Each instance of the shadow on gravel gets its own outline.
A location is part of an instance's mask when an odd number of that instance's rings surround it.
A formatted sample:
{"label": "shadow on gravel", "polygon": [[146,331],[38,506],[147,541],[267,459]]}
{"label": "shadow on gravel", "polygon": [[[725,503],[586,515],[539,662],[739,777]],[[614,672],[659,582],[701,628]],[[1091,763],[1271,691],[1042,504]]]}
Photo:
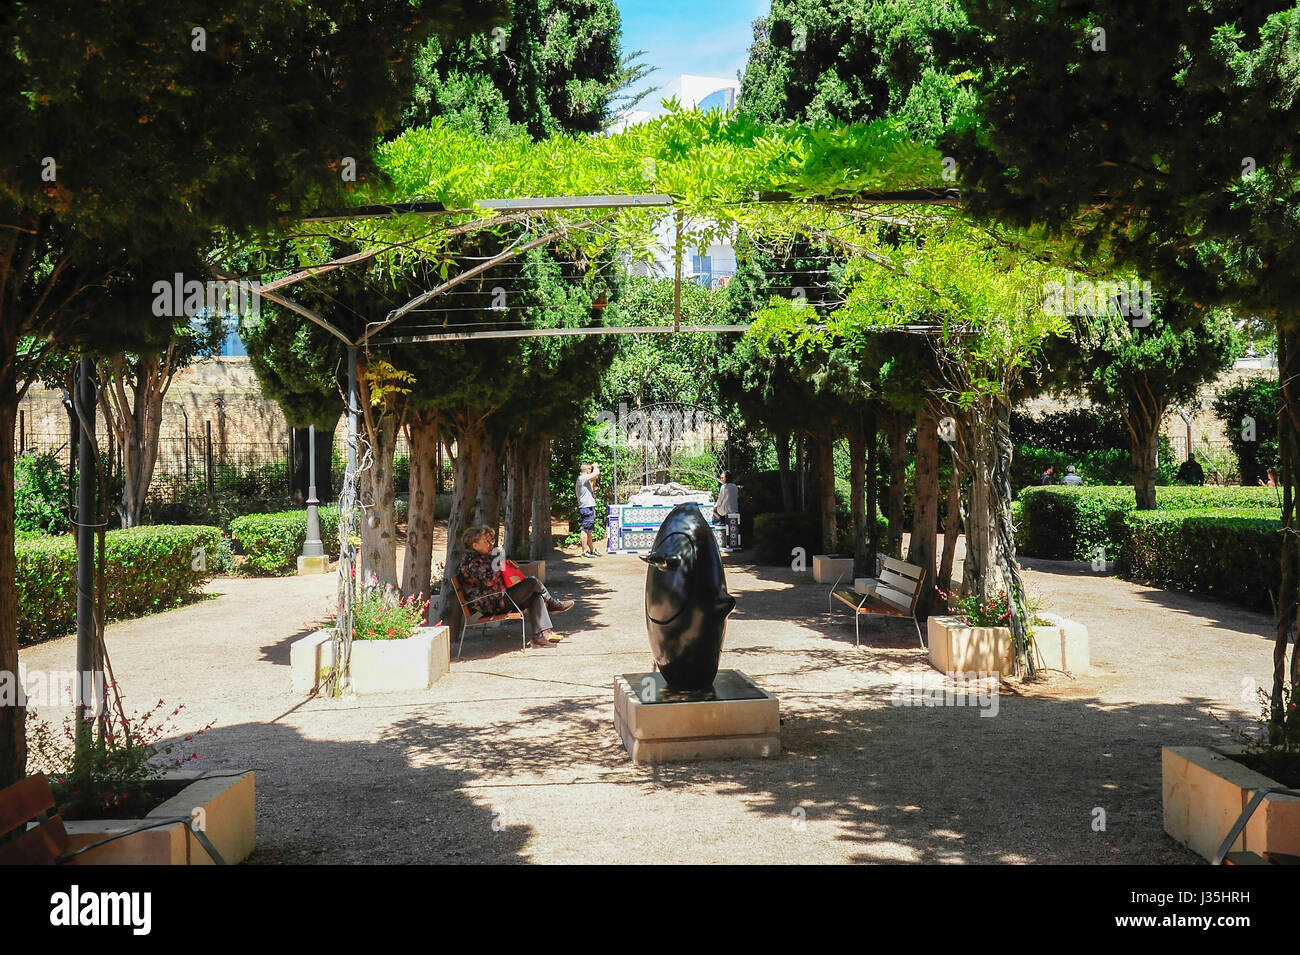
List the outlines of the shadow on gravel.
{"label": "shadow on gravel", "polygon": [[[835,825],[840,840],[862,846],[854,862],[1195,863],[1198,858],[1162,834],[1159,746],[1209,742],[1203,699],[1176,705],[1107,706],[1093,698],[1065,700],[1001,695],[996,717],[982,717],[975,707],[889,705],[893,687],[876,685],[854,696],[852,702],[811,699],[785,708],[780,758],[633,767],[613,729],[608,699],[558,700],[528,706],[514,719],[485,726],[433,725],[419,716],[398,722],[382,741],[413,755],[422,753],[473,778],[552,777],[539,785],[563,789],[569,781],[688,790],[701,788],[738,798],[748,811],[770,816],[774,824],[791,826],[789,861],[799,861],[799,823]],[[482,845],[481,833],[462,831],[465,840]],[[481,827],[483,821],[470,814],[462,824]],[[1105,830],[1093,828],[1104,817]]]}
{"label": "shadow on gravel", "polygon": [[260,655],[259,662],[269,662],[276,665],[289,666],[290,660],[291,644],[297,640],[316,632],[320,628],[315,626],[309,626],[279,640],[273,643],[265,645],[259,648]]}
{"label": "shadow on gravel", "polygon": [[340,743],[309,739],[283,724],[239,724],[211,729],[202,737],[202,768],[213,773],[250,767],[256,770],[257,846],[248,864],[314,864],[523,863],[522,849],[533,835],[532,826],[508,824],[488,806],[480,805],[461,790],[473,781],[467,773],[436,764],[413,765],[400,741]]}

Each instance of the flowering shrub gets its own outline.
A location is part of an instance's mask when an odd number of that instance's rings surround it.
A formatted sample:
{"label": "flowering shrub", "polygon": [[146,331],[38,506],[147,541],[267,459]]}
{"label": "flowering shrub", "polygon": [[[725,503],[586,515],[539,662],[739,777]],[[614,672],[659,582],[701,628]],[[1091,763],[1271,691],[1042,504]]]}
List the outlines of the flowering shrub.
{"label": "flowering shrub", "polygon": [[[945,592],[936,588],[936,593],[946,604],[951,614],[959,618],[969,627],[1009,627],[1010,609],[1009,603],[1005,590],[1000,590],[996,596],[984,602],[980,601],[976,595],[961,595]],[[1040,601],[1032,595],[1026,594],[1027,616],[1031,626],[1048,623],[1040,614]]]}
{"label": "flowering shrub", "polygon": [[[162,778],[170,768],[179,768],[198,758],[187,744],[211,728],[214,723],[180,737],[171,723],[185,709],[182,703],[168,713],[161,698],[154,706],[125,720],[113,713],[104,719],[101,731],[88,733],[84,740],[77,742],[75,716],[66,715],[59,731],[30,708],[27,713],[28,765],[31,772],[43,772],[49,777],[58,812],[67,819],[111,817],[126,809],[130,815],[142,815],[150,808],[149,784]],[[170,736],[178,737],[171,742],[160,742]]]}
{"label": "flowering shrub", "polygon": [[428,600],[418,595],[402,598],[399,592],[388,585],[381,589],[373,585],[365,588],[360,598],[353,605],[353,639],[370,640],[394,640],[410,638],[416,628],[422,625],[429,604]]}
{"label": "flowering shrub", "polygon": [[981,602],[976,595],[962,595],[947,593],[936,589],[937,593],[946,603],[951,613],[962,620],[968,627],[990,627],[1009,626],[1010,609],[1005,591],[999,591],[997,596],[986,602]]}

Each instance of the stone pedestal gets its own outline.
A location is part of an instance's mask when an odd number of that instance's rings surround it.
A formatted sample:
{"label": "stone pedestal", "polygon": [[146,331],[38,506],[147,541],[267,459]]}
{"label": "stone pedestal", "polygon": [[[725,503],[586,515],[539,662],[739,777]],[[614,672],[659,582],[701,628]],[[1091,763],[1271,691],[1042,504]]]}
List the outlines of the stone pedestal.
{"label": "stone pedestal", "polygon": [[737,670],[721,670],[710,690],[687,692],[669,690],[660,672],[627,674],[615,678],[614,723],[634,763],[682,762],[695,760],[774,757],[780,754],[780,721],[778,700],[757,686],[750,677]]}
{"label": "stone pedestal", "polygon": [[309,556],[299,555],[297,559],[297,574],[301,575],[329,573],[330,569],[330,560],[329,555],[319,555]]}

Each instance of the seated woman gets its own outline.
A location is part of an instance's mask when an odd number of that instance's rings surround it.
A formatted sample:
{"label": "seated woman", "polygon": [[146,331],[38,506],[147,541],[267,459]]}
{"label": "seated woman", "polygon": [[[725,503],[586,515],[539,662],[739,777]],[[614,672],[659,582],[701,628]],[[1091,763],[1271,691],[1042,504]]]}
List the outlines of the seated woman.
{"label": "seated woman", "polygon": [[477,525],[466,529],[461,536],[465,551],[460,561],[458,575],[465,598],[471,610],[487,615],[502,614],[512,609],[505,595],[509,596],[524,613],[526,634],[530,639],[530,646],[537,648],[551,647],[563,637],[554,633],[549,614],[567,611],[573,607],[575,601],[555,599],[536,577],[527,577],[507,588],[493,553],[495,546],[495,532],[487,526]]}

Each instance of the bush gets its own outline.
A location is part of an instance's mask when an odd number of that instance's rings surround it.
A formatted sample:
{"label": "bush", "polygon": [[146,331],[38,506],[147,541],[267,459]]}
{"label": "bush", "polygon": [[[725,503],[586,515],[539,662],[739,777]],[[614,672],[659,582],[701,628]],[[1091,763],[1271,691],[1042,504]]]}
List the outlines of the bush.
{"label": "bush", "polygon": [[[191,593],[214,575],[210,562],[198,560],[200,547],[204,554],[217,554],[222,537],[219,528],[202,526],[144,526],[107,532],[105,551],[106,608],[109,619],[122,619],[159,611],[184,603]],[[76,629],[76,544],[72,536],[24,538],[15,546],[18,614],[17,625],[20,642],[29,643],[65,635]]]}
{"label": "bush", "polygon": [[[277,576],[293,571],[306,539],[307,521],[306,509],[268,514],[250,514],[231,521],[231,535],[240,544],[246,559],[243,567],[252,572]],[[326,555],[335,554],[339,550],[338,531],[339,512],[337,507],[320,507],[319,516],[321,535]]]}
{"label": "bush", "polygon": [[[1095,547],[1102,546],[1106,555],[1115,556],[1127,535],[1122,519],[1124,515],[1135,511],[1135,494],[1131,487],[1051,487],[1024,488],[1018,496],[1017,549],[1025,556],[1062,560],[1092,560],[1096,555]],[[1271,516],[1279,507],[1278,490],[1271,488],[1169,486],[1157,488],[1157,512],[1173,510],[1243,508],[1261,510]]]}
{"label": "bush", "polygon": [[756,515],[754,521],[754,541],[757,563],[789,566],[792,559],[791,551],[796,547],[804,548],[810,567],[812,556],[821,552],[821,525],[817,515],[806,512],[776,512]]}
{"label": "bush", "polygon": [[1012,411],[1009,424],[1013,443],[1058,452],[1070,458],[1078,458],[1092,453],[1120,450],[1127,456],[1128,432],[1119,414],[1113,410],[1104,408],[1074,408],[1062,411],[1046,413],[1036,417],[1020,412]]}
{"label": "bush", "polygon": [[66,510],[69,499],[69,491],[66,471],[53,452],[39,453],[33,450],[26,450],[16,458],[14,468],[15,527],[17,531],[29,533],[58,534],[66,532],[69,526]]}
{"label": "bush", "polygon": [[228,530],[233,519],[247,514],[266,513],[291,509],[299,504],[284,492],[267,496],[248,496],[229,488],[218,488],[210,492],[203,480],[184,485],[173,485],[169,490],[166,483],[156,483],[146,507],[146,521],[150,523],[169,524],[187,524],[192,523],[216,526]]}
{"label": "bush", "polygon": [[1260,509],[1201,509],[1131,512],[1119,519],[1125,533],[1117,552],[1116,567],[1120,575],[1157,586],[1218,596],[1258,610],[1272,611],[1272,596],[1280,585],[1281,520],[1259,514]]}
{"label": "bush", "polygon": [[[1214,412],[1224,424],[1229,443],[1238,462],[1238,470],[1243,485],[1256,485],[1260,479],[1264,478],[1268,469],[1279,467],[1279,454],[1277,434],[1278,380],[1267,376],[1255,376],[1219,392],[1213,403]],[[1254,419],[1254,441],[1243,434],[1243,419]]]}

